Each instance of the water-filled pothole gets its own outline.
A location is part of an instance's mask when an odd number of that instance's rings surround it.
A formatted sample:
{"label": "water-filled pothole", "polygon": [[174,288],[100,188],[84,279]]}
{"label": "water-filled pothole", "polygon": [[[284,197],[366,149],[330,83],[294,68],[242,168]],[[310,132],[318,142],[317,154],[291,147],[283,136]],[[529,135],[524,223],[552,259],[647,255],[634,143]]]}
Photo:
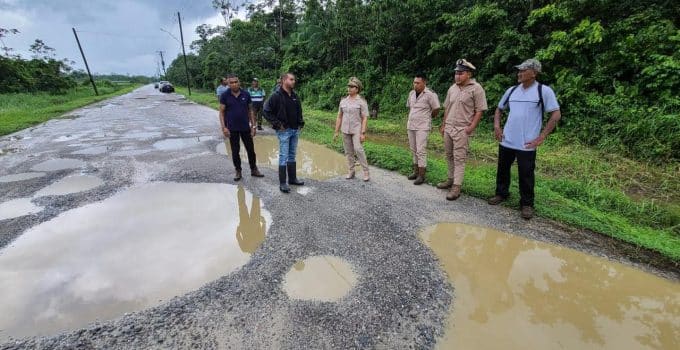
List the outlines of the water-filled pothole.
{"label": "water-filled pothole", "polygon": [[46,175],[46,173],[42,172],[28,172],[26,173],[21,173],[2,176],[0,178],[0,183],[6,183],[11,182],[22,181],[37,178],[42,177]]}
{"label": "water-filled pothole", "polygon": [[680,344],[680,284],[665,280],[638,270],[569,249],[527,239],[483,227],[460,224],[444,223],[425,229],[420,236],[439,258],[455,290],[455,298],[444,337],[438,341],[438,349],[674,349]]}
{"label": "water-filled pothole", "polygon": [[[262,208],[253,208],[262,204],[253,195],[232,185],[222,184],[197,184],[154,183],[128,189],[102,201],[71,210],[28,230],[0,252],[0,330],[0,338],[39,335],[83,327],[96,320],[110,319],[129,312],[143,309],[195,289],[244,265],[264,238],[267,224],[271,222],[271,215]],[[239,211],[242,215],[227,215]]]}
{"label": "water-filled pothole", "polygon": [[[19,198],[0,203],[0,220],[15,218],[39,212],[43,210],[43,208],[32,203],[31,198]],[[0,331],[2,328],[0,326]]]}
{"label": "water-filled pothole", "polygon": [[83,161],[75,159],[61,159],[51,159],[33,166],[31,169],[35,171],[54,171],[70,169],[79,168],[83,167],[87,164]]}
{"label": "water-filled pothole", "polygon": [[12,153],[14,153],[18,150],[15,148],[0,148],[0,156],[6,155]]}
{"label": "water-filled pothole", "polygon": [[[298,151],[296,156],[298,171],[300,176],[317,180],[324,180],[338,176],[347,172],[347,162],[345,157],[338,153],[323,146],[303,140],[299,140],[298,147]],[[278,159],[279,149],[278,138],[271,136],[256,136],[254,140],[255,149],[258,165],[267,166],[274,168],[278,167]],[[228,139],[217,145],[215,151],[220,154],[226,155],[230,158],[231,151]],[[241,146],[241,156],[244,161],[248,158],[244,146]]]}
{"label": "water-filled pothole", "polygon": [[108,146],[93,146],[95,147],[90,147],[79,150],[72,152],[71,153],[71,154],[84,155],[99,155],[107,152],[108,148]]}
{"label": "water-filled pothole", "polygon": [[96,188],[104,184],[104,181],[98,177],[89,175],[74,175],[72,176],[68,176],[38,191],[35,195],[35,197],[59,195],[64,195],[86,191]]}
{"label": "water-filled pothole", "polygon": [[285,276],[283,284],[283,289],[290,298],[301,300],[328,301],[337,301],[343,298],[357,284],[357,276],[353,270],[351,265],[345,260],[336,256],[324,255],[310,257],[293,265]]}
{"label": "water-filled pothole", "polygon": [[154,143],[153,146],[158,149],[167,151],[178,150],[195,146],[199,145],[202,142],[211,140],[214,138],[211,136],[197,136],[199,137],[185,138],[174,138],[161,140]]}

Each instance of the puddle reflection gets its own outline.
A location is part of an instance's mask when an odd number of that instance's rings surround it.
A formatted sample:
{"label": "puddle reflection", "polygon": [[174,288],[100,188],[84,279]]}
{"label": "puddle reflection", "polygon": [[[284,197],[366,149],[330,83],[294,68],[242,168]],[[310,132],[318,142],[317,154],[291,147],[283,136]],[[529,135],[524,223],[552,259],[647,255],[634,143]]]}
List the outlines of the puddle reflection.
{"label": "puddle reflection", "polygon": [[283,289],[290,298],[302,300],[329,301],[337,301],[343,298],[357,283],[357,276],[352,269],[352,266],[345,260],[336,256],[324,255],[319,256],[314,256],[295,263],[284,277]]}
{"label": "puddle reflection", "polygon": [[[198,184],[152,183],[123,191],[105,200],[68,211],[28,230],[0,252],[0,340],[13,336],[43,335],[83,327],[97,320],[105,320],[156,305],[175,296],[184,294],[233,271],[249,261],[251,254],[264,239],[266,222],[271,222],[271,215],[261,207],[260,201],[250,193],[228,184]],[[242,206],[247,214],[246,203],[252,203],[246,223],[239,223],[235,214]]]}
{"label": "puddle reflection", "polygon": [[236,232],[236,236],[239,246],[243,252],[252,254],[260,245],[265,240],[266,225],[266,221],[264,217],[261,213],[260,199],[256,196],[252,196],[250,209],[249,213],[246,203],[245,189],[239,185],[237,193],[239,213],[239,223]]}
{"label": "puddle reflection", "polygon": [[[297,158],[298,173],[300,176],[317,180],[324,180],[339,176],[347,172],[346,158],[340,154],[323,146],[303,140],[299,140]],[[273,136],[256,136],[254,142],[258,165],[267,166],[274,168],[278,168],[278,160],[279,148],[278,139]],[[231,151],[228,139],[216,146],[216,152],[230,157]],[[247,155],[245,149],[242,144],[241,151],[241,157],[243,161],[247,160]]]}
{"label": "puddle reflection", "polygon": [[439,349],[676,349],[680,343],[680,284],[665,280],[632,268],[568,249],[510,235],[499,231],[471,225],[445,223],[430,227],[421,232],[421,237],[439,258],[455,289],[455,299],[445,335],[437,344]]}

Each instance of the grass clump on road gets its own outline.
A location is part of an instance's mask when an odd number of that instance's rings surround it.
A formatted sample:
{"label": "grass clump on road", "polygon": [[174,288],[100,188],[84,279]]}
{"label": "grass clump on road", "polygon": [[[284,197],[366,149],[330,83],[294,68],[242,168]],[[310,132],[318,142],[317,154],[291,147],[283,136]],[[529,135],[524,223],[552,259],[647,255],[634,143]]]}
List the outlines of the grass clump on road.
{"label": "grass clump on road", "polygon": [[[677,176],[678,165],[657,166],[594,150],[582,145],[563,142],[559,134],[555,134],[539,149],[536,178],[536,209],[539,216],[603,234],[658,252],[675,261],[680,261],[680,180]],[[369,134],[364,146],[369,162],[382,168],[406,174],[411,171],[411,158],[405,135],[405,120],[393,119],[369,120]],[[484,198],[493,195],[495,184],[497,144],[492,135],[490,125],[481,125],[471,141],[471,153],[467,163],[463,192],[473,197]],[[304,108],[306,126],[303,138],[325,145],[342,153],[342,145],[340,141],[333,142],[333,129],[336,113]],[[430,134],[428,146],[429,153],[427,183],[434,184],[447,178],[447,167],[444,155],[442,138],[436,131]],[[191,99],[199,103],[215,108],[219,105],[212,93],[193,92]],[[513,167],[513,187],[510,198],[504,205],[518,207],[518,196],[516,171]]]}
{"label": "grass clump on road", "polygon": [[6,135],[38,124],[75,109],[116,96],[130,92],[140,86],[136,84],[126,85],[104,84],[98,85],[99,96],[95,96],[91,86],[79,86],[64,94],[57,95],[46,93],[16,93],[0,94],[0,135]]}

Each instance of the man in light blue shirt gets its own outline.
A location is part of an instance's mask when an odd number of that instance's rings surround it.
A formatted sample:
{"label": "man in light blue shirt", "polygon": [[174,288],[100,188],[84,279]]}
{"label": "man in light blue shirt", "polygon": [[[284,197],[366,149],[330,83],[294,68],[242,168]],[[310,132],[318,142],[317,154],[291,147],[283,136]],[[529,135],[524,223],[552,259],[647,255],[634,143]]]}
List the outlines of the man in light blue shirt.
{"label": "man in light blue shirt", "polygon": [[[516,67],[519,84],[508,89],[501,99],[495,112],[494,121],[494,131],[496,139],[500,142],[499,149],[495,196],[488,199],[489,204],[496,205],[506,200],[509,195],[510,179],[510,168],[517,158],[519,178],[521,217],[528,220],[534,216],[534,196],[536,148],[540,146],[556,126],[561,116],[560,108],[554,92],[551,88],[536,81],[536,77],[541,71],[541,65],[539,61],[534,59],[528,59]],[[501,118],[503,111],[509,109],[509,114],[504,128],[501,129]],[[550,117],[542,133],[543,113],[549,113]]]}
{"label": "man in light blue shirt", "polygon": [[218,102],[220,99],[221,94],[226,91],[229,89],[228,84],[227,78],[225,77],[224,76],[221,80],[221,84],[216,88],[216,95]]}

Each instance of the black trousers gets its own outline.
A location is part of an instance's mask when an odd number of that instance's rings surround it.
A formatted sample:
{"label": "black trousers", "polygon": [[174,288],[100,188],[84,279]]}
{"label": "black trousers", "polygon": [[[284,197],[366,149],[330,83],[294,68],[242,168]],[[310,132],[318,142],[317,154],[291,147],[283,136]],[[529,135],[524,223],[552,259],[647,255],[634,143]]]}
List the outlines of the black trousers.
{"label": "black trousers", "polygon": [[241,171],[240,145],[240,141],[242,140],[246,150],[248,156],[248,160],[251,170],[256,169],[256,157],[254,147],[253,139],[250,131],[230,131],[230,146],[232,154],[232,159],[234,166],[237,171]]}
{"label": "black trousers", "polygon": [[520,206],[534,206],[534,193],[535,177],[534,173],[535,169],[536,151],[521,151],[508,148],[499,145],[499,149],[496,184],[496,195],[506,198],[509,196],[509,190],[511,179],[510,174],[511,166],[517,158],[520,195]]}

